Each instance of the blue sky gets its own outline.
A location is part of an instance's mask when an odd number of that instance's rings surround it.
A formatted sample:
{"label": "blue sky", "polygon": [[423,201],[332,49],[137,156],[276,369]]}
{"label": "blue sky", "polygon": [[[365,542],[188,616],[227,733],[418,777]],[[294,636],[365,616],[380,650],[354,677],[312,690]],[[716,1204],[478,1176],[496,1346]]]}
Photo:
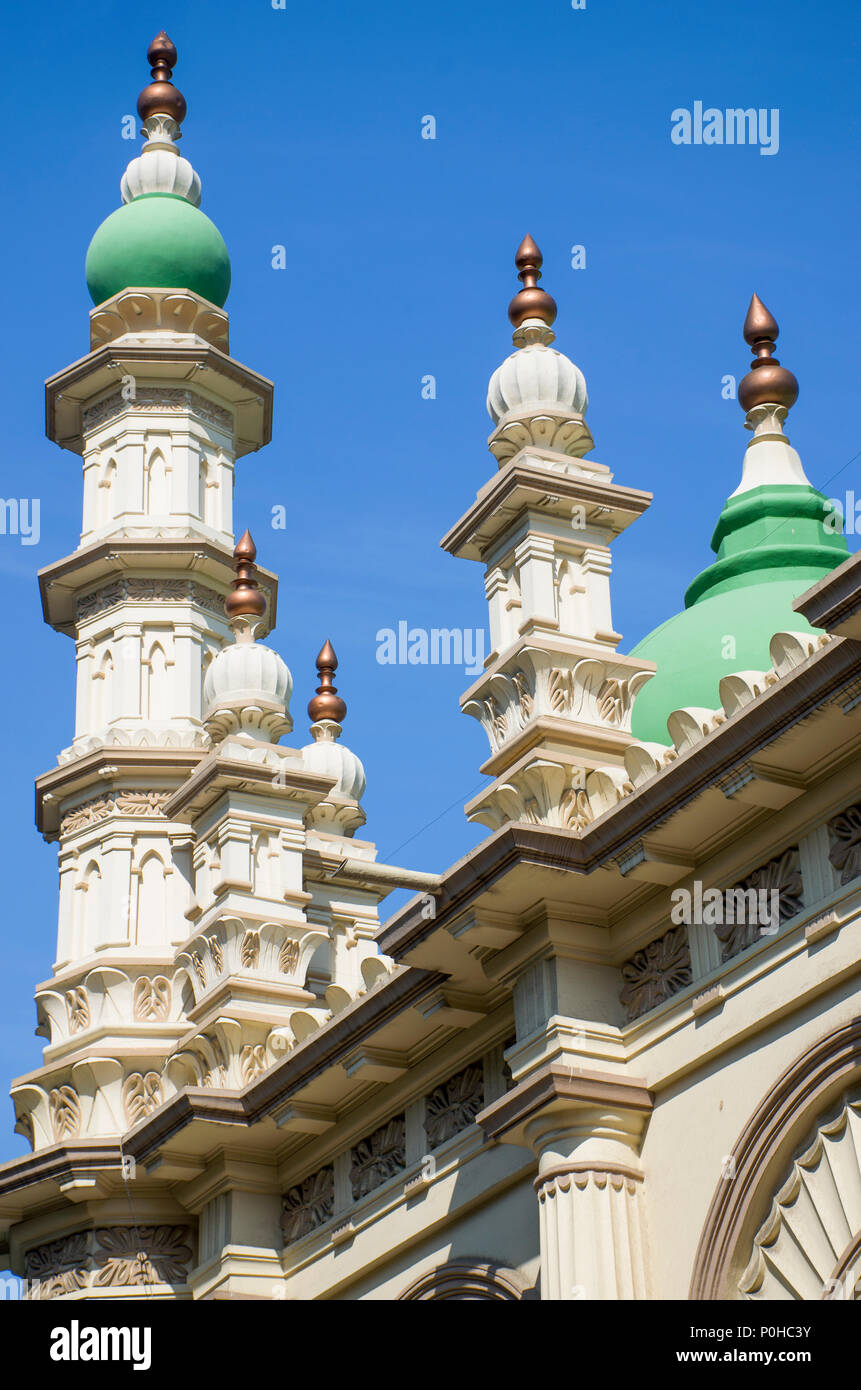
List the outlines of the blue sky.
{"label": "blue sky", "polygon": [[[232,353],[276,382],[274,443],[238,465],[236,525],[252,527],[261,561],[281,575],[277,645],[294,673],[294,742],[304,742],[316,651],[329,635],[341,660],[339,687],[350,705],[343,738],[366,763],[368,831],[384,860],[441,871],[485,834],[466,823],[460,807],[483,784],[484,734],[456,703],[472,677],[455,668],[378,665],[376,631],[390,626],[479,628],[487,623],[481,567],[444,555],[437,542],[495,470],[484,403],[488,376],[511,349],[506,306],[516,287],[512,254],[527,230],[545,253],[544,284],[558,302],[557,343],[586,373],[595,458],[611,466],[619,482],[655,492],[653,509],[616,543],[612,602],[623,651],[680,606],[687,582],[709,560],[708,541],[722,502],[737,484],[746,437],[738,404],[721,398],[721,378],[748,368],[740,327],[753,289],[781,322],[780,355],[802,387],[788,430],[813,482],[834,497],[860,488],[857,427],[858,7],[846,0],[819,6],[784,0],[780,7],[590,0],[578,11],[568,1],[302,4],[256,0],[72,7],[49,0],[4,15],[7,99],[5,257],[2,496],[41,499],[40,543],[0,535],[0,561],[8,616],[3,834],[7,858],[0,1054],[8,1079],[38,1064],[32,986],[49,975],[56,942],[56,853],[32,828],[32,782],[73,738],[74,646],[42,623],[35,570],[75,549],[80,534],[81,462],[44,439],[42,380],[87,351],[86,245],[99,222],[119,204],[119,177],[137,147],[122,139],[122,125],[148,75],[144,51],[163,26],[180,49],[176,80],[189,102],[182,149],[203,178],[203,208],[222,230],[233,258]],[[670,113],[694,105],[779,109],[779,149],[673,144]],[[0,1159],[24,1151],[10,1127],[0,1127]],[[285,245],[287,270],[272,269],[272,246]],[[287,530],[271,529],[274,506],[287,507]],[[586,269],[571,268],[571,246],[586,247]],[[420,138],[425,115],[436,118],[436,140]],[[421,379],[436,377],[436,399],[422,399]]]}

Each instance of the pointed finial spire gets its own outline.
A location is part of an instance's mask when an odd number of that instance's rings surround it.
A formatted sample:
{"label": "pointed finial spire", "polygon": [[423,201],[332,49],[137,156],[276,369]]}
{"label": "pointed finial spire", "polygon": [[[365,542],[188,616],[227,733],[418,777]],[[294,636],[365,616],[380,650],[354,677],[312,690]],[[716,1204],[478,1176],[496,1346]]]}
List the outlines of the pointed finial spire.
{"label": "pointed finial spire", "polygon": [[245,615],[262,619],[266,608],[266,602],[255,577],[256,548],[249,530],[246,530],[234,549],[234,559],[237,578],[233,581],[232,590],[225,599],[225,613],[232,620]]}
{"label": "pointed finial spire", "polygon": [[789,410],[797,399],[799,389],[797,379],[788,369],[784,368],[773,354],[779,331],[777,322],[757,295],[753,294],[746,316],[743,333],[754,354],[751,369],[738,385],[738,401],[746,413],[761,405],[780,405]]}
{"label": "pointed finial spire", "polygon": [[338,661],[331,642],[327,639],[316,659],[316,665],[320,682],[314,695],[308,705],[308,712],[313,724],[327,719],[341,725],[346,715],[347,705],[338,694],[332,679],[338,666]]}
{"label": "pointed finial spire", "polygon": [[541,278],[542,254],[533,239],[527,234],[519,246],[515,258],[519,278],[523,287],[510,302],[508,316],[515,329],[519,329],[525,319],[539,319],[549,328],[554,322],[557,312],[556,303],[550,295],[538,287],[537,282]]}
{"label": "pointed finial spire", "polygon": [[150,44],[147,55],[151,68],[152,81],[142,91],[138,99],[137,108],[142,122],[156,114],[168,116],[181,125],[188,109],[184,97],[171,81],[172,72],[177,62],[177,49],[165,31],[161,31]]}

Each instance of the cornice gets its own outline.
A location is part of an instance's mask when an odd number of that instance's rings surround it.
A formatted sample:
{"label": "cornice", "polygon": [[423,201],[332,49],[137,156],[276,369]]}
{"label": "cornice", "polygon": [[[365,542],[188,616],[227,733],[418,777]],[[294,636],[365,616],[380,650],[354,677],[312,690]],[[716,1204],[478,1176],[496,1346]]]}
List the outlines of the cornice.
{"label": "cornice", "polygon": [[820,650],[683,755],[657,772],[648,782],[579,832],[515,823],[501,828],[444,874],[433,919],[416,918],[415,903],[409,903],[382,927],[376,938],[382,952],[400,960],[423,940],[440,930],[519,862],[584,875],[633,851],[639,842],[728,774],[775,741],[858,678],[861,644],[841,638]]}

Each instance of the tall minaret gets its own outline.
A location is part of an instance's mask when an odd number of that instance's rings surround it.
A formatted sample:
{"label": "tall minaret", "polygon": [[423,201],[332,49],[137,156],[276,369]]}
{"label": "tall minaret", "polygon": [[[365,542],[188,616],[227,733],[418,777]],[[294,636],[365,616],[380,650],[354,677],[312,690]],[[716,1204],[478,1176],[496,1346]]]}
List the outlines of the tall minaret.
{"label": "tall minaret", "polygon": [[648,507],[652,494],[616,485],[607,466],[586,459],[594,444],[584,417],[589,402],[583,373],[553,346],[556,304],[539,285],[543,257],[529,235],[517,250],[516,263],[522,287],[508,306],[515,350],[491,376],[486,404],[495,427],[487,443],[500,468],[441,543],[452,554],[483,563],[489,609],[491,650],[485,670],[461,699],[462,708],[483,723],[492,754],[481,769],[494,779],[466,808],[468,816],[496,829],[508,821],[525,821],[572,829],[582,828],[594,814],[585,783],[592,769],[605,768],[605,782],[624,784],[623,752],[631,741],[630,720],[633,697],[654,671],[654,665],[618,653],[610,606],[611,541]]}
{"label": "tall minaret", "polygon": [[[87,280],[95,306],[90,315],[90,352],[46,382],[48,437],[83,460],[83,520],[79,547],[40,573],[45,620],[75,641],[77,682],[75,730],[56,767],[37,781],[37,823],[45,838],[59,845],[60,897],[57,955],[51,979],[36,989],[40,1031],[47,1039],[43,1066],[14,1085],[18,1127],[38,1147],[78,1137],[121,1132],[157,1101],[161,1064],[188,1028],[174,981],[174,951],[188,936],[194,901],[191,827],[166,815],[164,806],[211,746],[201,701],[206,669],[232,635],[224,601],[234,580],[232,500],[234,460],[270,441],[272,384],[228,356],[229,257],[220,233],[200,209],[200,179],[177,148],[187,104],[171,80],[177,50],[163,32],[148,49],[152,75],[138,102],[145,144],[121,180],[122,205],[100,225],[88,250]],[[274,625],[276,588],[272,573],[256,570],[268,626]]]}

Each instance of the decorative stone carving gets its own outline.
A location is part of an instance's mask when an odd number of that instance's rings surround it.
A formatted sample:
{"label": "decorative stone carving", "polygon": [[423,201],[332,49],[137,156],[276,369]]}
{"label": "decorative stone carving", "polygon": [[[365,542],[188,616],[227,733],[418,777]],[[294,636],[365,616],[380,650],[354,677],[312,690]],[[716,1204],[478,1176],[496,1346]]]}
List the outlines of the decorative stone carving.
{"label": "decorative stone carving", "polygon": [[74,1233],[29,1250],[25,1256],[25,1275],[29,1288],[26,1296],[31,1299],[48,1299],[79,1292],[86,1287],[88,1279],[88,1231]]}
{"label": "decorative stone carving", "polygon": [[620,999],[626,1010],[628,1021],[632,1021],[692,983],[692,968],[686,927],[680,924],[639,951],[621,966],[621,974],[625,982],[620,993]]}
{"label": "decorative stone carving", "polygon": [[260,938],[259,931],[249,929],[244,934],[240,947],[240,964],[243,969],[254,969],[258,966],[260,947]]}
{"label": "decorative stone carving", "polygon": [[157,332],[196,335],[229,353],[229,328],[227,314],[187,290],[136,289],[124,291],[90,311],[90,327],[91,349],[126,335],[142,336]]}
{"label": "decorative stone carving", "polygon": [[146,1021],[167,1019],[170,1002],[170,982],[163,976],[150,977],[142,976],[136,980],[133,991],[133,1011],[135,1019]]}
{"label": "decorative stone carving", "polygon": [[464,712],[478,719],[484,728],[494,753],[532,719],[547,716],[629,731],[634,697],[650,677],[650,673],[631,669],[631,663],[611,657],[603,659],[527,646],[516,651],[502,666],[481,678],[474,689],[475,693],[463,705]]}
{"label": "decorative stone carving", "polygon": [[279,953],[279,969],[281,973],[290,974],[294,972],[298,964],[300,952],[300,943],[293,939],[286,939],[282,944]]}
{"label": "decorative stone carving", "polygon": [[244,1085],[250,1083],[266,1069],[267,1063],[265,1048],[263,1044],[244,1044],[239,1053],[240,1074]]}
{"label": "decorative stone carving", "polygon": [[203,961],[199,953],[195,951],[190,951],[189,956],[199,983],[202,989],[206,989],[206,973]]}
{"label": "decorative stone carving", "polygon": [[791,1172],[774,1196],[770,1213],[755,1236],[750,1260],[738,1286],[743,1298],[753,1300],[794,1299],[810,1301],[825,1298],[846,1299],[861,1294],[861,1263],[858,1248],[858,1202],[861,1191],[861,1101],[853,1100],[835,1118],[820,1123],[813,1141],[792,1165]]}
{"label": "decorative stone carving", "polygon": [[192,1256],[189,1228],[182,1226],[153,1226],[131,1227],[116,1226],[96,1230],[96,1241],[100,1248],[95,1255],[96,1272],[92,1284],[99,1287],[131,1286],[157,1284],[183,1284],[187,1282],[188,1269]]}
{"label": "decorative stone carving", "polygon": [[220,616],[224,613],[223,596],[210,588],[191,580],[160,578],[155,579],[129,577],[116,580],[76,600],[76,617],[81,621],[107,611],[123,602],[167,603],[192,602]]}
{"label": "decorative stone carving", "polygon": [[150,1071],[144,1074],[137,1072],[130,1074],[123,1085],[123,1099],[126,1116],[130,1125],[133,1125],[159,1107],[163,1100],[160,1075],[155,1071]]}
{"label": "decorative stone carving", "polygon": [[[771,895],[772,890],[778,893],[779,924],[801,911],[803,887],[798,846],[790,848],[758,868],[728,891],[727,895],[741,892]],[[758,940],[762,933],[762,912],[743,911],[743,920],[725,921],[714,928],[716,936],[723,944],[722,958],[725,962]]]}
{"label": "decorative stone carving", "polygon": [[74,1033],[86,1029],[90,1022],[90,1010],[86,987],[78,986],[65,992],[65,1001],[70,1033]]}
{"label": "decorative stone carving", "polygon": [[430,1149],[436,1148],[462,1130],[471,1126],[484,1103],[483,1066],[479,1063],[467,1067],[436,1088],[425,1099],[425,1128]]}
{"label": "decorative stone carving", "polygon": [[509,822],[550,825],[568,829],[584,829],[594,817],[585,786],[584,770],[562,765],[542,759],[522,768],[477,797],[467,807],[468,819],[483,822],[494,830]]}
{"label": "decorative stone carving", "polygon": [[79,1098],[74,1088],[68,1085],[63,1085],[50,1091],[49,1096],[49,1110],[54,1136],[57,1141],[79,1134],[81,1120],[81,1107]]}
{"label": "decorative stone carving", "polygon": [[215,970],[217,974],[222,974],[224,965],[223,950],[216,936],[206,938],[210,951]]}
{"label": "decorative stone carving", "polygon": [[284,1195],[281,1222],[285,1245],[298,1239],[331,1219],[334,1209],[334,1169],[328,1165],[303,1180],[301,1184],[293,1187]]}
{"label": "decorative stone carving", "polygon": [[233,432],[233,418],[230,412],[191,390],[176,388],[138,386],[133,399],[127,401],[119,390],[83,411],[82,428],[85,434],[120,415],[137,411],[150,413],[156,411],[175,413],[189,413],[208,423],[213,424],[228,435]]}
{"label": "decorative stone carving", "polygon": [[62,834],[68,834],[108,818],[113,815],[121,815],[151,818],[161,816],[169,793],[143,790],[122,790],[86,801],[68,811],[62,818],[60,828]]}
{"label": "decorative stone carving", "polygon": [[353,1197],[357,1200],[371,1192],[406,1166],[405,1151],[405,1116],[401,1114],[383,1125],[352,1148],[350,1175]]}
{"label": "decorative stone carving", "polygon": [[861,874],[861,804],[856,804],[840,813],[828,823],[828,833],[830,842],[829,859],[833,867],[840,875],[840,885],[845,885]]}

